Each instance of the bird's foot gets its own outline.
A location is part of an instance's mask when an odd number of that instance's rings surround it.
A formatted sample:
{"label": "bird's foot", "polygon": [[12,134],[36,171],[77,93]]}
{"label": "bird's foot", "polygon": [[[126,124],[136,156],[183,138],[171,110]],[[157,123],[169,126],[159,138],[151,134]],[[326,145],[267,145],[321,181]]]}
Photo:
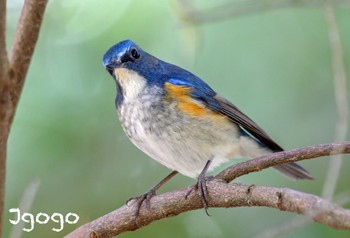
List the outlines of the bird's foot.
{"label": "bird's foot", "polygon": [[157,184],[145,193],[141,195],[136,197],[132,197],[127,200],[126,204],[128,205],[128,203],[132,200],[136,200],[136,208],[134,214],[134,220],[136,225],[138,226],[137,220],[139,215],[140,209],[144,201],[145,201],[147,210],[150,210],[150,201],[152,197],[156,195],[156,191],[165,183],[178,173],[177,171],[172,171],[172,172]]}
{"label": "bird's foot", "polygon": [[205,176],[205,174],[209,166],[211,161],[209,160],[202,171],[199,175],[197,179],[197,183],[192,187],[190,189],[185,196],[185,200],[190,195],[193,190],[196,190],[202,202],[204,208],[207,215],[210,216],[210,215],[208,212],[208,205],[209,195],[206,183],[210,180],[214,178],[212,176],[208,177]]}
{"label": "bird's foot", "polygon": [[197,179],[197,183],[193,186],[190,189],[187,193],[185,197],[186,200],[187,198],[194,190],[197,191],[198,195],[200,198],[202,202],[203,207],[207,215],[210,216],[210,215],[208,212],[208,207],[209,195],[206,183],[210,180],[214,178],[212,176],[208,177],[203,176],[199,175]]}
{"label": "bird's foot", "polygon": [[149,211],[150,207],[150,201],[152,197],[156,195],[156,193],[157,187],[154,187],[150,189],[145,193],[139,196],[129,198],[126,202],[127,206],[128,205],[130,201],[135,200],[136,202],[136,208],[134,214],[134,220],[135,224],[137,224],[137,220],[139,215],[140,209],[144,201],[146,205],[146,207]]}

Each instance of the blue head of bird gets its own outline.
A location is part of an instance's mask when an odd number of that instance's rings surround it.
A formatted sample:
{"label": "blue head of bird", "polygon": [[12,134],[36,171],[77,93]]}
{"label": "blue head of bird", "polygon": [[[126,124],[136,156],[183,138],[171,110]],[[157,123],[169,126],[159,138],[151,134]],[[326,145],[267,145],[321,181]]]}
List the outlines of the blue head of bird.
{"label": "blue head of bird", "polygon": [[103,56],[103,65],[112,77],[116,80],[117,86],[117,105],[123,101],[125,97],[131,97],[136,96],[136,94],[146,86],[157,84],[161,85],[163,75],[165,74],[164,65],[168,63],[163,62],[144,51],[131,40],[124,40],[112,46]]}
{"label": "blue head of bird", "polygon": [[124,98],[124,96],[133,96],[139,90],[145,86],[149,87],[152,86],[158,86],[159,90],[163,88],[165,82],[169,81],[177,85],[183,85],[189,87],[200,88],[204,91],[214,94],[214,93],[210,87],[198,77],[188,71],[176,66],[163,61],[149,54],[143,50],[131,40],[124,40],[112,46],[103,56],[103,65],[112,77],[116,80],[118,93],[117,98],[117,106]]}

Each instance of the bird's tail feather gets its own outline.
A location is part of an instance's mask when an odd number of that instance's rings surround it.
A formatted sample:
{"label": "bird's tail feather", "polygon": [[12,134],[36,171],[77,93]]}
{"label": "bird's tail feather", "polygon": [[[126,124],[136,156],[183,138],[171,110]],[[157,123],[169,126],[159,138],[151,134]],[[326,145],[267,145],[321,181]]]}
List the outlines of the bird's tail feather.
{"label": "bird's tail feather", "polygon": [[295,163],[290,163],[286,164],[283,164],[274,166],[273,168],[277,170],[288,177],[289,178],[296,180],[303,179],[313,179],[313,178],[304,168],[299,165]]}

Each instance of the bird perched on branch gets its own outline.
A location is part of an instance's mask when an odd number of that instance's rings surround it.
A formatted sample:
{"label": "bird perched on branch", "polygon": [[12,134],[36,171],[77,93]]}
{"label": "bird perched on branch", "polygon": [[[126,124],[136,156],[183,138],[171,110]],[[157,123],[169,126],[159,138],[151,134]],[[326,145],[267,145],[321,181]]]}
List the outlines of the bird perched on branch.
{"label": "bird perched on branch", "polygon": [[[231,103],[219,95],[203,81],[193,74],[177,66],[165,62],[145,52],[131,40],[125,40],[114,45],[103,55],[103,65],[111,76],[115,79],[117,87],[116,106],[121,124],[129,139],[141,150],[155,160],[172,170],[170,174],[146,193],[137,197],[138,207],[135,214],[137,218],[140,207],[145,199],[148,206],[150,199],[155,193],[155,191],[178,172],[188,177],[197,178],[197,183],[194,187],[200,195],[205,209],[207,209],[206,171],[210,170],[231,158],[244,157],[254,158],[269,153],[283,151],[281,147],[268,136],[258,125]],[[274,168],[292,179],[313,179],[307,171],[295,163],[274,166]]]}

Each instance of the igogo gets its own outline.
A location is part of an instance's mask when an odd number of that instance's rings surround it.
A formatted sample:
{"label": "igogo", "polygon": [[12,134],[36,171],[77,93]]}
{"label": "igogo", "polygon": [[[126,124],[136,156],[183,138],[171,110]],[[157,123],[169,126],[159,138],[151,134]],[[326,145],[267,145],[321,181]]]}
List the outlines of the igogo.
{"label": "igogo", "polygon": [[62,231],[64,227],[64,223],[72,224],[76,224],[78,222],[79,218],[78,214],[72,213],[66,213],[65,218],[62,214],[58,213],[53,213],[50,217],[48,214],[40,212],[34,218],[34,215],[26,212],[21,215],[21,212],[19,208],[13,208],[9,209],[10,214],[11,213],[15,213],[17,215],[17,219],[13,220],[9,219],[10,223],[14,225],[17,225],[21,220],[25,223],[31,224],[29,228],[23,227],[23,231],[30,232],[34,229],[34,225],[35,223],[42,224],[46,224],[51,220],[55,223],[59,224],[59,228],[52,228],[53,231],[58,232]]}

